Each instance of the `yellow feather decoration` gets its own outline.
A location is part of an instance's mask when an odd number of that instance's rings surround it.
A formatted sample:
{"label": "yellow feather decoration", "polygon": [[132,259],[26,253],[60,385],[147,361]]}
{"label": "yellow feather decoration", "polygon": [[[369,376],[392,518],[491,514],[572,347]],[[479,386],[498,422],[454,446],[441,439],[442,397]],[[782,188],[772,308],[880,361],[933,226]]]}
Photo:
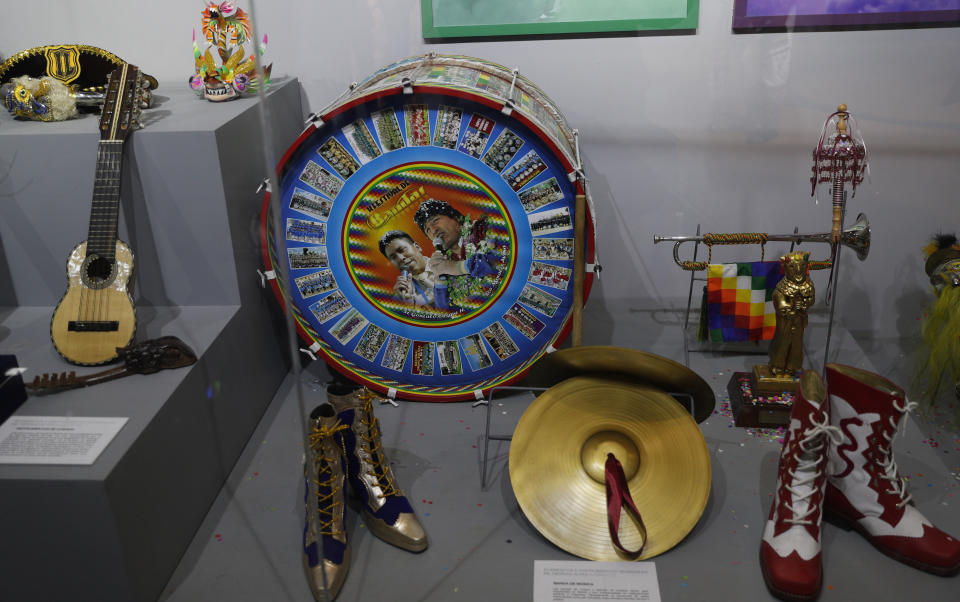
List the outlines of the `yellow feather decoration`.
{"label": "yellow feather decoration", "polygon": [[206,65],[207,74],[209,75],[217,73],[217,69],[213,57],[208,48],[205,52],[204,57]]}
{"label": "yellow feather decoration", "polygon": [[224,67],[229,70],[236,70],[237,65],[243,60],[244,54],[242,47],[241,47],[236,50],[224,64]]}
{"label": "yellow feather decoration", "polygon": [[255,67],[255,63],[252,59],[248,59],[248,60],[241,64],[234,70],[235,74],[245,74],[253,71]]}
{"label": "yellow feather decoration", "polygon": [[[945,387],[952,390],[960,380],[960,287],[946,286],[924,320],[921,332],[928,353],[921,358],[916,380],[915,387],[920,393],[918,400],[924,413],[929,415],[938,408],[938,398]],[[952,407],[956,408],[954,415],[955,424],[960,423],[960,405],[953,402]]]}

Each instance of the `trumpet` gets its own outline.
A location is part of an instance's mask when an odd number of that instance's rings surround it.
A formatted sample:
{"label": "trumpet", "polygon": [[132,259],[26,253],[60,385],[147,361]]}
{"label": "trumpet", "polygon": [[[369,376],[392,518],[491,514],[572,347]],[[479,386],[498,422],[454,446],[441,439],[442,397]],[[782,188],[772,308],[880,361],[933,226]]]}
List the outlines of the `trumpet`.
{"label": "trumpet", "polygon": [[[680,246],[685,242],[704,243],[709,247],[712,255],[712,245],[764,244],[769,241],[790,242],[794,244],[809,242],[831,243],[831,231],[823,233],[801,233],[783,234],[749,233],[724,234],[708,233],[698,236],[654,236],[654,243],[667,242],[674,242],[673,257],[678,266],[688,270],[698,270],[705,269],[708,262],[682,261],[679,256]],[[865,214],[860,213],[855,223],[843,230],[840,237],[840,244],[852,249],[862,262],[869,255],[871,231],[869,222]],[[812,269],[815,264],[819,267],[829,267],[833,254],[825,260],[810,262]]]}

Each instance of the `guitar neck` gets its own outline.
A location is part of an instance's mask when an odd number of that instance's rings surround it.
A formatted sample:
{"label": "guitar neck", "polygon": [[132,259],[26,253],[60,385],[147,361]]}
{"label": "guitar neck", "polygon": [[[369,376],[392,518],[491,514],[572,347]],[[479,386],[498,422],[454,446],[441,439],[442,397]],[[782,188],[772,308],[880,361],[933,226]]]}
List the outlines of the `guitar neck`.
{"label": "guitar neck", "polygon": [[117,229],[120,200],[120,183],[123,147],[123,140],[101,140],[99,144],[96,175],[87,240],[87,255],[96,254],[109,260],[113,261],[117,237]]}

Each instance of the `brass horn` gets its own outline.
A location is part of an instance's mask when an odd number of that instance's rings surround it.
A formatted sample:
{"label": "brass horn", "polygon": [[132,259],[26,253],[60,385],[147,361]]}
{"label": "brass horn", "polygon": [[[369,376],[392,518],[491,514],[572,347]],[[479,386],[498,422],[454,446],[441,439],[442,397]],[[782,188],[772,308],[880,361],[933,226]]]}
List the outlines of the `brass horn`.
{"label": "brass horn", "polygon": [[[699,236],[654,236],[654,243],[671,241],[675,243],[673,253],[674,260],[679,266],[684,267],[690,263],[681,261],[679,257],[679,249],[681,244],[685,242],[701,242],[709,245],[760,244],[770,241],[779,241],[799,244],[803,242],[812,242],[831,243],[831,232],[804,234],[797,233],[787,234],[748,233],[735,235],[725,234],[706,234]],[[843,230],[840,243],[853,250],[861,261],[865,260],[869,254],[870,244],[870,224],[865,214],[860,213],[855,223]]]}

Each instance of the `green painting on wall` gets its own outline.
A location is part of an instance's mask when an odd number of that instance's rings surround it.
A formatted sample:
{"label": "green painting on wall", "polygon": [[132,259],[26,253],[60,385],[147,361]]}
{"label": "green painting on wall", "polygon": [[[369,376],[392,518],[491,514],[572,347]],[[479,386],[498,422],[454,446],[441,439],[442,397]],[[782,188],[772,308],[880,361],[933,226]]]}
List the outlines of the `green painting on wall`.
{"label": "green painting on wall", "polygon": [[492,36],[543,35],[660,30],[693,30],[697,28],[699,0],[421,0],[423,38],[427,39]]}

